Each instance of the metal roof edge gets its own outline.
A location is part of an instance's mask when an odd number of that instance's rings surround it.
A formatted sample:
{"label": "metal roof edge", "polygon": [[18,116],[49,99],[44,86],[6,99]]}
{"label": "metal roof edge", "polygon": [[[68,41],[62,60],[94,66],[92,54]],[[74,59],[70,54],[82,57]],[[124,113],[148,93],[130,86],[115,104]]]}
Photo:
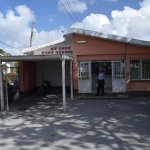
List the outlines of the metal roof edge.
{"label": "metal roof edge", "polygon": [[77,34],[89,36],[95,37],[99,38],[106,39],[110,40],[115,41],[126,43],[129,43],[134,45],[149,46],[150,46],[150,41],[147,41],[135,39],[130,38],[116,35],[104,33],[95,31],[88,30],[79,28],[72,28],[68,29],[64,31],[63,30],[64,36],[65,36],[73,34]]}

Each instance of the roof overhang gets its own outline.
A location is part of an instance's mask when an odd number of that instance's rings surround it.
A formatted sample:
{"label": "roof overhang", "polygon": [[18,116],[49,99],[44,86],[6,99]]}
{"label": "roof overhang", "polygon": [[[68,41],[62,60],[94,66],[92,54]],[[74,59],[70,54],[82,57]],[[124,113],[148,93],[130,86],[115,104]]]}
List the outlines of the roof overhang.
{"label": "roof overhang", "polygon": [[52,60],[63,60],[61,59],[70,60],[74,59],[70,56],[66,55],[33,55],[31,56],[27,55],[24,55],[20,56],[2,56],[0,57],[0,61],[37,61]]}
{"label": "roof overhang", "polygon": [[123,43],[128,43],[133,45],[142,46],[150,47],[150,41],[146,41],[135,39],[124,37],[116,35],[109,34],[95,31],[88,30],[77,28],[70,28],[72,29],[68,29],[64,31],[63,30],[64,36],[67,39],[71,38],[72,35],[75,34],[88,36],[93,37],[99,38],[107,40],[115,41]]}
{"label": "roof overhang", "polygon": [[50,46],[52,46],[63,43],[64,41],[65,43],[65,39],[63,39],[65,38],[61,39],[47,43],[35,46],[22,49],[23,54],[24,53],[33,52],[36,50],[44,48]]}

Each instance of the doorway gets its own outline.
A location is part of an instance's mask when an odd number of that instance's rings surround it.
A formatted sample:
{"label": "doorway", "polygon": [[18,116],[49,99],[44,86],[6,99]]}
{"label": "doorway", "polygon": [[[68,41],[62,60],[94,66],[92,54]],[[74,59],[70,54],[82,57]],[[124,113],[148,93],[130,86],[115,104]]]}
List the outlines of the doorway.
{"label": "doorway", "polygon": [[96,82],[97,84],[97,77],[99,73],[100,70],[103,70],[105,74],[105,93],[109,94],[112,93],[112,65],[111,61],[92,61],[91,65],[92,67],[91,66],[92,70],[91,68],[92,72],[92,92],[95,93],[96,93],[97,87]]}

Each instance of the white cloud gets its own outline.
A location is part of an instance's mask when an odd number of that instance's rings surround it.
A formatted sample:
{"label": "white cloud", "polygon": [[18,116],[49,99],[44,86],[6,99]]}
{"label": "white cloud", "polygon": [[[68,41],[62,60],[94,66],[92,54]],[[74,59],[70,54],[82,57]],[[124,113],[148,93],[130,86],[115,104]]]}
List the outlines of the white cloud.
{"label": "white cloud", "polygon": [[72,27],[83,27],[83,25],[86,29],[95,30],[101,32],[109,33],[127,37],[140,39],[145,40],[150,40],[150,0],[145,0],[139,4],[142,6],[138,9],[134,9],[126,6],[122,11],[116,10],[112,11],[111,14],[111,18],[109,18],[105,15],[101,14],[93,14],[93,13],[83,19],[82,22],[75,23]]}
{"label": "white cloud", "polygon": [[87,10],[87,6],[86,2],[85,2],[81,0],[70,0],[68,1],[64,0],[60,0],[58,1],[58,5],[60,9],[61,10],[66,11],[66,10],[71,13],[75,12],[78,13],[82,13],[86,11]]}
{"label": "white cloud", "polygon": [[[26,36],[28,36],[30,31],[30,28],[28,26],[29,22],[34,19],[34,15],[32,11],[24,5],[23,5],[15,8],[15,11],[11,10],[8,10],[6,14],[7,15],[3,15],[0,11],[0,40],[9,44],[16,47],[20,47],[23,40],[23,43],[27,43],[27,39]],[[20,52],[14,49],[12,52],[9,48],[8,50],[9,52],[14,53],[20,53]]]}
{"label": "white cloud", "polygon": [[145,0],[141,2],[140,3],[141,7],[145,7],[150,6],[150,0]]}
{"label": "white cloud", "polygon": [[59,30],[45,31],[36,32],[36,38],[34,39],[37,39],[32,42],[34,43],[32,44],[37,45],[48,42],[55,40],[57,40],[61,38],[63,37],[61,36],[63,36],[61,31],[63,30],[61,29],[57,29]]}
{"label": "white cloud", "polygon": [[107,16],[106,16],[102,14],[93,14],[93,13],[89,16],[85,17],[83,21],[81,22],[83,23],[79,23],[79,22],[74,24],[72,27],[78,27],[82,28],[84,27],[90,30],[97,30],[97,31],[101,30],[105,31],[104,30],[108,31],[110,23],[110,22]]}
{"label": "white cloud", "polygon": [[90,3],[88,4],[94,4],[101,1],[102,3],[102,1],[111,2],[118,2],[120,0],[88,0],[86,1]]}
{"label": "white cloud", "polygon": [[[36,19],[35,18],[34,14],[31,9],[24,5],[20,5],[15,8],[15,10],[8,10],[6,14],[5,15],[0,12],[0,41],[1,41],[18,48],[28,47],[29,45],[31,30],[31,22]],[[33,45],[35,45],[43,43],[48,42],[59,39],[61,36],[62,38],[61,27],[60,29],[46,32],[46,31],[36,32],[36,37],[34,37],[33,41]],[[21,54],[21,51],[16,49],[11,48],[6,46],[1,43],[0,44],[0,48],[4,49],[8,52],[12,54]]]}

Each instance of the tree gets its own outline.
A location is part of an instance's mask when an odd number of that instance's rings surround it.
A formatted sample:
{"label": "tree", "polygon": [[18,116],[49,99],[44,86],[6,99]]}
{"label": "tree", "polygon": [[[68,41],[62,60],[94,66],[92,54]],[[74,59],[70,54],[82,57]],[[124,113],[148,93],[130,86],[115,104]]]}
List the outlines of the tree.
{"label": "tree", "polygon": [[10,55],[12,54],[8,53],[2,49],[0,49],[0,56],[12,56]]}

